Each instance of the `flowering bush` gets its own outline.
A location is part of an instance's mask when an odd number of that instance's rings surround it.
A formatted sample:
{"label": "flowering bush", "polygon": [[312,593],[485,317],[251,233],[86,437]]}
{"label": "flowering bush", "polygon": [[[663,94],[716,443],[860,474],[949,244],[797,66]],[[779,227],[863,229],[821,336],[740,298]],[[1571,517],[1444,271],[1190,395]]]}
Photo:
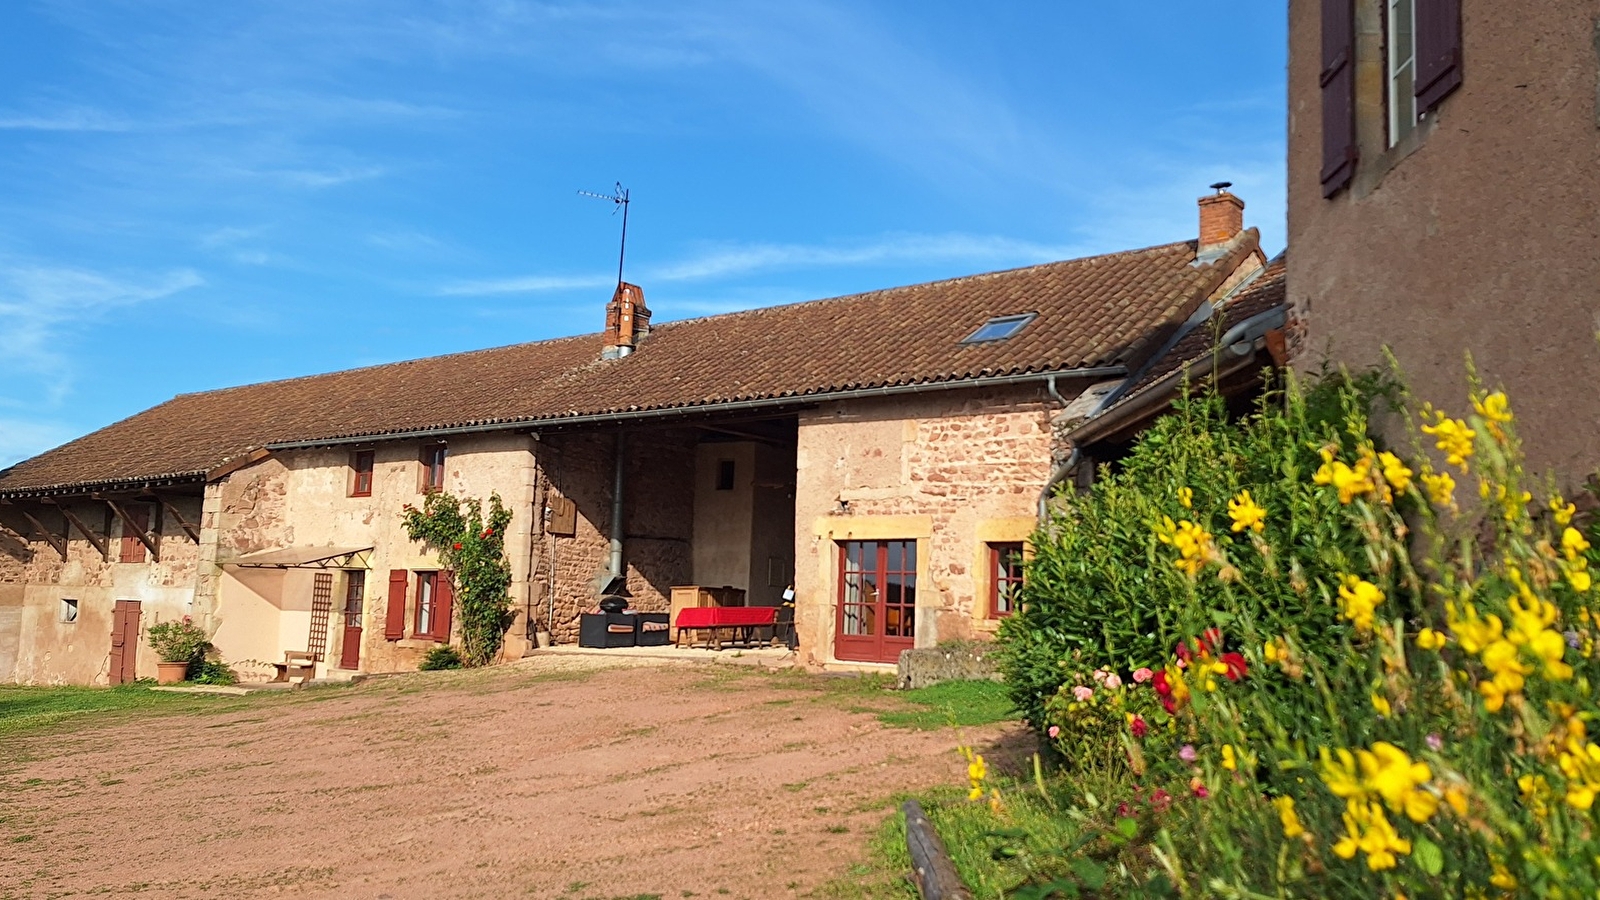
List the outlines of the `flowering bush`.
{"label": "flowering bush", "polygon": [[[1338,498],[1312,482],[1324,446],[1353,454],[1358,437],[1346,427],[1352,417],[1363,422],[1369,407],[1394,391],[1387,380],[1368,376],[1356,379],[1329,379],[1307,393],[1290,390],[1236,425],[1221,399],[1213,396],[1189,398],[1148,430],[1116,472],[1106,471],[1086,496],[1070,498],[1034,540],[1035,555],[1028,565],[1021,609],[1002,622],[1000,661],[1015,704],[1034,727],[1047,727],[1044,705],[1068,679],[1061,661],[1077,651],[1088,668],[1106,667],[1125,675],[1142,666],[1159,667],[1190,626],[1186,611],[1196,603],[1216,616],[1198,627],[1229,626],[1220,604],[1226,589],[1247,588],[1256,605],[1299,620],[1315,648],[1333,648],[1348,628],[1312,587],[1344,573],[1371,576],[1360,533],[1343,525]],[[1208,566],[1221,578],[1196,578]]]}
{"label": "flowering bush", "polygon": [[1168,719],[1162,709],[1153,683],[1158,676],[1146,667],[1124,676],[1105,667],[1089,669],[1081,665],[1082,654],[1074,654],[1067,666],[1069,677],[1045,703],[1046,736],[1068,771],[1078,772],[1123,773],[1131,766],[1138,770],[1143,743],[1153,728],[1160,729]]}
{"label": "flowering bush", "polygon": [[163,662],[177,662],[194,663],[200,660],[210,645],[205,631],[191,621],[190,617],[185,616],[180,620],[161,622],[149,628],[146,635],[149,644]]}
{"label": "flowering bush", "polygon": [[499,652],[511,618],[509,588],[512,574],[505,553],[505,533],[512,517],[497,494],[490,495],[488,518],[484,517],[481,502],[474,498],[461,500],[441,491],[428,493],[420,510],[407,504],[402,521],[409,537],[430,547],[451,573],[455,583],[454,608],[462,640],[462,661],[470,667],[490,664]]}
{"label": "flowering bush", "polygon": [[[1170,502],[1185,510],[1182,522],[1151,514],[1143,556],[1157,571],[1180,578],[1171,628],[1187,636],[1153,682],[1162,699],[1175,752],[1147,753],[1139,786],[1191,784],[1193,801],[1172,804],[1139,854],[1124,854],[1117,869],[1100,871],[1102,895],[1203,897],[1364,898],[1596,897],[1600,892],[1600,837],[1593,808],[1600,793],[1600,747],[1589,735],[1600,715],[1592,690],[1600,680],[1600,608],[1592,584],[1593,549],[1566,497],[1528,482],[1508,398],[1473,386],[1470,414],[1460,418],[1426,407],[1414,427],[1416,446],[1404,456],[1373,444],[1360,402],[1344,402],[1338,439],[1310,445],[1316,465],[1289,469],[1304,481],[1327,520],[1304,532],[1300,491],[1194,496],[1173,489]],[[1305,614],[1282,602],[1284,587],[1307,600]],[[1472,504],[1457,492],[1476,488]]]}

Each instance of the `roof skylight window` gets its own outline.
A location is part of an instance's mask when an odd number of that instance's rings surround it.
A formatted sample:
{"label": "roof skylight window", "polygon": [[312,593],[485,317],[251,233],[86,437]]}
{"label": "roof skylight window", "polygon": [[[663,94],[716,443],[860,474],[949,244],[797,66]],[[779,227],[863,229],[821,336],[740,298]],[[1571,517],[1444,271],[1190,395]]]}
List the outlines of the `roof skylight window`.
{"label": "roof skylight window", "polygon": [[992,342],[1006,340],[1016,335],[1039,314],[1031,312],[1022,314],[1010,315],[991,318],[961,342],[965,344]]}

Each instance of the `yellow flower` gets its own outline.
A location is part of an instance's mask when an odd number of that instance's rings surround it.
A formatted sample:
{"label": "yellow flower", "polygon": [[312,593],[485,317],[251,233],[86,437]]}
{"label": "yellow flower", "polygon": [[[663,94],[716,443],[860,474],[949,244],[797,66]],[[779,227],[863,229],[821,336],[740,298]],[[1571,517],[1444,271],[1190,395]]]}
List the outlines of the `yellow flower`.
{"label": "yellow flower", "polygon": [[1315,484],[1336,487],[1341,504],[1348,504],[1361,495],[1376,492],[1377,488],[1371,477],[1371,467],[1373,459],[1370,455],[1364,455],[1353,467],[1334,458],[1332,450],[1325,448],[1322,452],[1324,463],[1312,477]]}
{"label": "yellow flower", "polygon": [[1488,429],[1495,439],[1501,441],[1505,441],[1505,434],[1501,426],[1513,420],[1506,395],[1502,392],[1494,392],[1480,399],[1474,398],[1473,405],[1475,410],[1484,421]]}
{"label": "yellow flower", "polygon": [[1155,534],[1160,542],[1174,547],[1179,553],[1179,558],[1174,561],[1174,565],[1193,579],[1216,554],[1211,534],[1195,523],[1187,520],[1176,523],[1169,517],[1163,517],[1163,521],[1155,529]]}
{"label": "yellow flower", "polygon": [[1348,834],[1332,847],[1334,854],[1344,859],[1352,859],[1358,850],[1366,854],[1368,867],[1373,871],[1383,871],[1397,866],[1397,854],[1410,854],[1411,841],[1400,838],[1378,804],[1349,801],[1343,819]]}
{"label": "yellow flower", "polygon": [[1562,546],[1563,554],[1570,560],[1574,559],[1580,554],[1590,549],[1591,545],[1577,529],[1568,526],[1564,528],[1562,535]]}
{"label": "yellow flower", "polygon": [[1420,430],[1435,437],[1437,448],[1446,453],[1446,463],[1459,468],[1464,474],[1467,470],[1467,459],[1473,455],[1473,439],[1477,434],[1462,420],[1449,418],[1442,412],[1435,411],[1436,421],[1434,425],[1423,425]]}
{"label": "yellow flower", "polygon": [[1431,793],[1418,789],[1431,778],[1431,770],[1425,763],[1413,761],[1404,750],[1386,742],[1377,742],[1372,745],[1370,751],[1360,751],[1357,755],[1363,775],[1363,783],[1383,798],[1390,808],[1407,816],[1420,823],[1430,818],[1437,807],[1437,799]]}
{"label": "yellow flower", "polygon": [[1551,498],[1549,502],[1549,507],[1558,526],[1564,527],[1569,525],[1576,512],[1576,506],[1566,502],[1558,495]]}
{"label": "yellow flower", "polygon": [[1394,491],[1403,493],[1409,487],[1413,473],[1398,456],[1387,450],[1378,455],[1384,479]]}
{"label": "yellow flower", "polygon": [[1244,490],[1228,503],[1229,514],[1232,521],[1232,531],[1236,533],[1249,529],[1259,533],[1264,530],[1265,509],[1254,502],[1248,490]]}
{"label": "yellow flower", "polygon": [[1392,707],[1389,700],[1379,693],[1373,692],[1370,696],[1371,701],[1374,708],[1381,717],[1388,718],[1392,716]]}
{"label": "yellow flower", "polygon": [[1446,645],[1447,639],[1444,634],[1431,628],[1423,628],[1418,635],[1416,641],[1418,647],[1425,650],[1438,650]]}
{"label": "yellow flower", "polygon": [[1373,623],[1375,607],[1383,603],[1385,598],[1380,590],[1374,585],[1353,575],[1344,575],[1342,579],[1339,595],[1341,603],[1341,615],[1352,622],[1360,632],[1370,631]]}
{"label": "yellow flower", "polygon": [[1436,506],[1456,509],[1454,496],[1455,482],[1450,473],[1440,473],[1425,473],[1420,477],[1425,490],[1429,498]]}
{"label": "yellow flower", "polygon": [[1443,799],[1458,816],[1466,816],[1468,809],[1467,794],[1465,789],[1458,785],[1452,785],[1444,791]]}
{"label": "yellow flower", "polygon": [[1237,771],[1237,761],[1234,749],[1231,744],[1225,744],[1222,748],[1222,765],[1224,769],[1231,771]]}
{"label": "yellow flower", "polygon": [[1283,829],[1285,838],[1292,840],[1305,834],[1306,830],[1299,819],[1294,807],[1294,801],[1292,797],[1286,796],[1280,796],[1273,799],[1272,803],[1278,813]]}
{"label": "yellow flower", "polygon": [[1518,885],[1517,881],[1509,872],[1503,863],[1497,859],[1491,859],[1493,872],[1489,880],[1492,885],[1507,891],[1515,889]]}
{"label": "yellow flower", "polygon": [[1340,748],[1332,753],[1325,747],[1319,749],[1321,778],[1332,794],[1343,799],[1354,800],[1365,797],[1367,791],[1357,773],[1357,763],[1354,756],[1349,750]]}
{"label": "yellow flower", "polygon": [[1181,487],[1178,492],[1178,498],[1180,505],[1187,509],[1192,509],[1192,504],[1193,492],[1191,488],[1187,487]]}

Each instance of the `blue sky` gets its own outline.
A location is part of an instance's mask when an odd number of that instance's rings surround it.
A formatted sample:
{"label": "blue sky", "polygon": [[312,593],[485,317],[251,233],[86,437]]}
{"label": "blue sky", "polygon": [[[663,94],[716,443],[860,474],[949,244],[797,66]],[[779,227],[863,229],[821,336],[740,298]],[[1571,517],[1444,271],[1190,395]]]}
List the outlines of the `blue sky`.
{"label": "blue sky", "polygon": [[0,5],[0,467],[185,392],[597,330],[615,277],[618,221],[605,203],[576,195],[621,181],[633,192],[627,267],[659,321],[804,300],[1194,237],[1196,198],[1215,180],[1232,180],[1271,251],[1284,244],[1285,3],[881,2],[519,2],[515,0],[240,0],[8,0]]}

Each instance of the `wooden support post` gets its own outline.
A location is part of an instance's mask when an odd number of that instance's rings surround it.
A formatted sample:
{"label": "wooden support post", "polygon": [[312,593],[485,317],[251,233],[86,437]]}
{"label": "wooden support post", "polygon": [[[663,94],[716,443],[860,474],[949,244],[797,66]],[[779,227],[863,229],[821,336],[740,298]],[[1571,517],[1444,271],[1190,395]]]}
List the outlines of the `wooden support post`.
{"label": "wooden support post", "polygon": [[44,540],[54,549],[58,552],[64,562],[67,560],[67,535],[63,535],[58,539],[55,534],[48,529],[33,515],[24,509],[22,514],[33,526]]}
{"label": "wooden support post", "polygon": [[153,495],[156,501],[161,507],[195,543],[199,543],[199,530],[198,526],[187,521],[169,501],[166,497],[159,495]]}
{"label": "wooden support post", "polygon": [[101,498],[123,523],[124,530],[136,536],[150,552],[153,561],[160,562],[159,542],[153,539],[120,504],[113,500]]}
{"label": "wooden support post", "polygon": [[[55,506],[59,509],[70,525],[79,529],[105,560],[109,561],[109,547],[108,536],[103,537],[98,535],[73,513],[68,506],[56,502]],[[69,528],[66,537],[71,536]]]}
{"label": "wooden support post", "polygon": [[944,844],[916,800],[907,800],[903,806],[908,847],[913,867],[912,877],[924,900],[972,900],[973,895],[961,880]]}

